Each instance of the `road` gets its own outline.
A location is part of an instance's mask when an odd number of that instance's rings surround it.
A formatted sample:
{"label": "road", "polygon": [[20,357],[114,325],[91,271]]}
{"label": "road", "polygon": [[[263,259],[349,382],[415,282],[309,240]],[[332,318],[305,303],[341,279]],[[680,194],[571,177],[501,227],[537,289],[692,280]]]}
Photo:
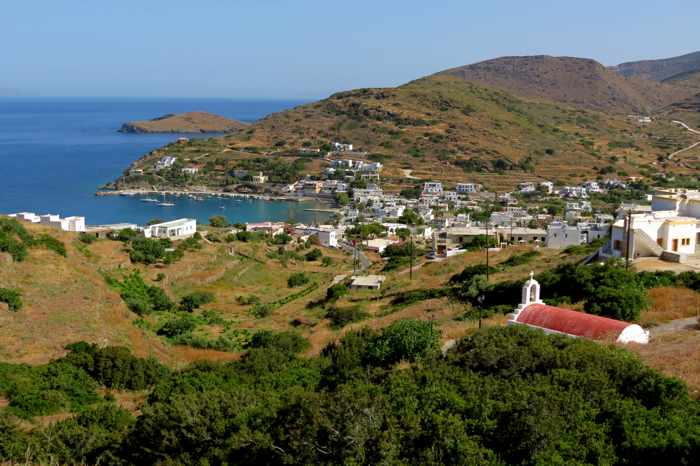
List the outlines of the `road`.
{"label": "road", "polygon": [[367,257],[362,251],[362,250],[353,246],[349,243],[341,242],[340,247],[344,250],[354,255],[356,252],[359,259],[359,268],[358,273],[362,273],[370,267],[371,263]]}
{"label": "road", "polygon": [[[675,152],[669,155],[666,159],[671,160],[675,156],[699,146],[700,146],[700,140],[690,146]],[[688,131],[694,134],[700,135],[700,131],[694,129],[690,127],[685,123],[681,121],[677,120],[672,120],[672,123],[676,124],[681,126]]]}

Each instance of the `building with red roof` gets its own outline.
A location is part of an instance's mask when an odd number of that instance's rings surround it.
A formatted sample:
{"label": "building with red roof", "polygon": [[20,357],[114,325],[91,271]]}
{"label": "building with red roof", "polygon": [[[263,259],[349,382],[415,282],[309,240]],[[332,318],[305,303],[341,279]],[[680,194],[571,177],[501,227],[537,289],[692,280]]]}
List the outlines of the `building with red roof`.
{"label": "building with red roof", "polygon": [[540,286],[531,273],[531,277],[523,286],[521,303],[510,316],[508,323],[512,325],[524,325],[551,333],[563,334],[572,337],[579,337],[602,341],[647,344],[649,340],[649,333],[639,325],[564,308],[546,305],[540,298]]}

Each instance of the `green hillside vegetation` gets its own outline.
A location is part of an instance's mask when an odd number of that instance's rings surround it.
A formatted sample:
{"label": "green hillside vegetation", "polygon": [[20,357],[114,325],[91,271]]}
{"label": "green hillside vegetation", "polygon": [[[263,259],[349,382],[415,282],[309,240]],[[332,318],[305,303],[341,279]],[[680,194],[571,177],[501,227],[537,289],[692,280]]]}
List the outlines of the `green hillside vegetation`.
{"label": "green hillside vegetation", "polygon": [[[662,168],[666,171],[685,170],[674,165],[655,167],[656,159],[684,146],[692,138],[684,131],[664,119],[642,129],[625,117],[584,110],[544,101],[527,100],[499,90],[475,85],[450,75],[438,75],[417,80],[397,88],[361,89],[339,93],[321,101],[271,115],[234,135],[167,146],[149,154],[135,165],[145,169],[166,154],[176,155],[181,161],[196,160],[206,166],[193,180],[180,176],[179,170],[169,174],[122,176],[113,187],[206,185],[219,189],[239,189],[243,181],[232,177],[234,169],[254,167],[270,173],[273,181],[286,182],[296,178],[290,167],[303,163],[304,172],[320,172],[322,165],[316,153],[300,153],[306,147],[328,150],[330,141],[346,141],[369,153],[368,158],[382,162],[386,167],[382,174],[386,186],[398,189],[412,186],[401,170],[410,169],[418,178],[457,182],[467,178],[497,189],[513,188],[519,181],[544,178],[562,182],[580,181],[601,175],[606,167],[612,166],[612,173],[652,175]],[[659,137],[670,142],[664,147],[657,147]],[[275,175],[279,170],[291,176]]]}
{"label": "green hillside vegetation", "polygon": [[[9,407],[0,412],[0,460],[10,462],[113,464],[552,464],[691,464],[700,446],[700,407],[679,381],[659,375],[625,350],[517,327],[487,329],[463,339],[445,357],[440,353],[437,335],[430,323],[406,320],[377,331],[365,329],[348,333],[339,342],[328,345],[317,358],[303,359],[295,354],[304,347],[294,338],[262,334],[239,362],[202,363],[171,373],[151,361],[132,357],[121,349],[75,344],[67,357],[37,368],[5,364],[1,366],[0,393],[9,398]],[[148,387],[149,395],[136,416],[120,407],[112,395],[99,396],[98,386]],[[67,408],[76,414],[47,426],[20,427],[18,416],[29,418]],[[101,361],[111,361],[108,371],[95,372]],[[51,394],[50,402],[42,401],[40,393]]]}

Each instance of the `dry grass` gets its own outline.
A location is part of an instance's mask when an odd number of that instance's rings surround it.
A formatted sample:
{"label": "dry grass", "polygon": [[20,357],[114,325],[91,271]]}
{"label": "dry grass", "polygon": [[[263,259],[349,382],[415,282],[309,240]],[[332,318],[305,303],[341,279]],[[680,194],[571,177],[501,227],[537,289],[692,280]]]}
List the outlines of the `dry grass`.
{"label": "dry grass", "polygon": [[667,375],[680,378],[688,385],[691,395],[695,398],[700,398],[700,332],[696,330],[685,330],[679,332],[662,335],[655,338],[647,345],[638,345],[630,346],[631,350],[638,354],[645,363]]}
{"label": "dry grass", "polygon": [[643,326],[647,326],[659,324],[674,320],[696,316],[700,305],[700,294],[692,290],[686,288],[670,287],[660,287],[649,290],[648,294],[652,303],[651,309],[643,312],[639,323]]}

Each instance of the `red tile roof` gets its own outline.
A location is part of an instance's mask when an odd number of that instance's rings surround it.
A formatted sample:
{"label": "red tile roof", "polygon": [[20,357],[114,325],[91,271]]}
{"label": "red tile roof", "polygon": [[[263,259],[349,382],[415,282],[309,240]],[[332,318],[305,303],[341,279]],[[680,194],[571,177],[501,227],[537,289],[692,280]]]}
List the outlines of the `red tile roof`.
{"label": "red tile roof", "polygon": [[576,336],[599,340],[616,340],[624,329],[632,324],[626,322],[564,308],[560,308],[543,304],[531,304],[518,314],[515,322]]}

